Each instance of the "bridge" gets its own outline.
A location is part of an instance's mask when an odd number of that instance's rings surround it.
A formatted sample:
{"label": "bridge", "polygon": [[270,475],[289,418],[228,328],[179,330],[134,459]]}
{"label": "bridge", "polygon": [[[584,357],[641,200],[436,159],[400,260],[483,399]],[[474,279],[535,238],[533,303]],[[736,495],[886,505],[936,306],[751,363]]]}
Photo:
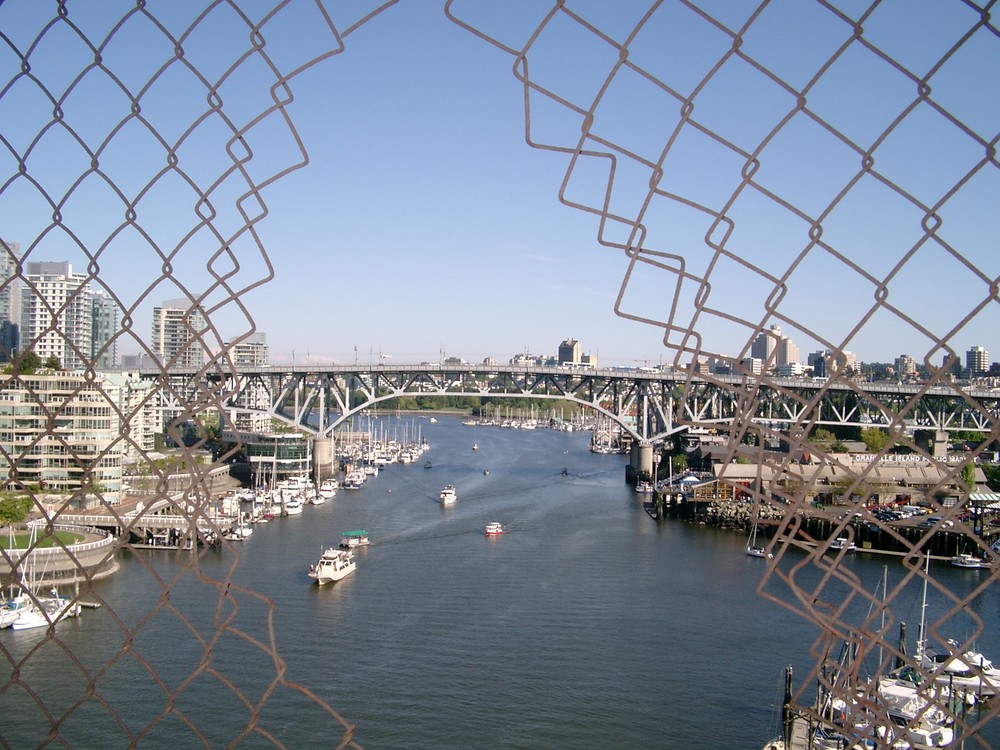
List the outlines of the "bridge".
{"label": "bridge", "polygon": [[426,364],[307,365],[225,368],[215,364],[192,370],[142,371],[139,376],[161,382],[166,407],[189,413],[193,404],[203,403],[263,412],[306,432],[327,435],[359,413],[384,401],[405,396],[470,396],[486,398],[528,398],[574,402],[615,420],[638,444],[656,444],[691,426],[714,427],[748,421],[777,431],[792,425],[830,426],[899,427],[943,433],[960,430],[990,431],[1000,418],[1000,390],[945,382],[913,384],[738,375],[705,375],[677,369],[648,370],[481,364]]}

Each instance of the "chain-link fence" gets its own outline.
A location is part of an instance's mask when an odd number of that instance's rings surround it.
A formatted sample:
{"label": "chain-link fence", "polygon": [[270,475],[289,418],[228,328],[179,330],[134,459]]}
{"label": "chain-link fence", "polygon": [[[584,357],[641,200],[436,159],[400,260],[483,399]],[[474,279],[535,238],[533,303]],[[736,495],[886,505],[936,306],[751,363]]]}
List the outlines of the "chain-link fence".
{"label": "chain-link fence", "polygon": [[[997,286],[994,220],[997,191],[995,66],[1000,42],[990,2],[656,2],[628,5],[565,2],[510,5],[500,16],[477,3],[448,1],[444,9],[455,25],[508,54],[523,87],[527,145],[566,156],[561,202],[594,216],[599,244],[626,261],[613,313],[663,330],[663,344],[677,365],[708,379],[721,370],[744,376],[734,394],[747,408],[731,425],[698,424],[729,435],[729,460],[752,455],[755,475],[742,485],[759,507],[781,518],[761,592],[820,626],[816,665],[797,701],[819,723],[835,711],[858,719],[887,704],[877,681],[864,681],[852,652],[883,653],[878,670],[900,688],[905,667],[926,678],[904,727],[912,734],[938,711],[953,723],[957,739],[972,741],[997,711],[991,703],[971,715],[955,700],[941,701],[927,653],[966,654],[967,688],[946,684],[951,696],[982,695],[993,676],[971,652],[986,623],[968,603],[993,584],[1000,568],[986,569],[972,597],[958,598],[924,572],[930,538],[947,526],[973,559],[996,560],[982,522],[991,500],[974,468],[1000,436],[997,419],[975,394],[992,383],[955,374],[969,336],[996,331]],[[104,510],[120,521],[117,537],[87,531],[57,540],[78,580],[75,603],[86,599],[94,576],[109,571],[123,546],[212,542],[223,528],[211,483],[225,454],[200,458],[214,435],[205,415],[227,415],[212,372],[234,370],[235,351],[257,331],[244,297],[273,277],[270,257],[254,227],[267,217],[267,186],[309,162],[290,113],[296,74],[342,52],[354,31],[391,6],[300,2],[104,3],[81,12],[79,2],[1,2],[0,216],[18,215],[38,230],[30,237],[2,236],[4,375],[0,443],[13,497],[29,497],[38,531],[3,553],[10,579],[26,580],[41,538],[89,511]],[[29,666],[53,648],[81,683],[79,703],[55,707],[34,699],[56,742],[76,710],[97,704],[132,746],[179,723],[209,745],[211,731],[178,706],[188,685],[208,678],[227,690],[246,717],[242,738],[253,733],[281,746],[262,721],[275,691],[292,691],[334,724],[342,746],[353,744],[351,725],[305,687],[286,680],[272,625],[273,603],[229,578],[210,579],[193,562],[166,581],[145,565],[156,589],[146,619],[120,623],[122,645],[96,661],[49,631],[43,648],[17,655],[0,643],[11,673],[3,692],[33,696]],[[850,351],[856,344],[905,336],[923,344],[913,364],[927,373],[909,401],[865,415],[887,439],[860,465],[816,437],[814,404],[843,386],[866,402],[879,403]],[[124,721],[121,707],[102,703],[100,679],[128,661],[156,679],[158,658],[137,647],[147,620],[166,614],[177,617],[192,642],[179,649],[190,662],[189,679],[163,688],[163,712]],[[862,528],[889,535],[901,549],[909,579],[892,591],[869,592],[803,524],[803,511],[822,517],[852,544]],[[756,388],[797,356],[781,348],[792,338],[817,342],[828,380],[794,425],[755,421]],[[876,468],[902,447],[934,477],[920,491],[934,521],[918,536],[904,535],[872,505],[887,492]],[[947,395],[980,412],[987,428],[961,462],[950,461],[914,428],[920,398],[931,393]],[[927,647],[914,655],[901,646],[891,605],[908,580],[925,579],[952,606],[920,634]],[[164,368],[202,367],[201,390],[182,394],[103,373],[127,344]],[[267,656],[273,672],[249,687],[210,655],[234,643]],[[169,439],[186,449],[166,463],[144,416],[150,403],[170,416]],[[180,604],[189,585],[214,587],[220,606],[215,614],[191,613]],[[850,741],[892,746],[884,726],[840,718]],[[70,604],[25,585],[28,606],[56,611]],[[259,609],[267,628],[253,633],[234,614]],[[139,314],[153,300],[169,299],[155,310],[152,341]],[[833,697],[819,705],[803,699],[818,679]],[[243,320],[242,333],[226,338],[214,320]],[[151,509],[181,520],[146,530]],[[815,508],[818,494],[835,494],[847,503]],[[866,618],[852,617],[857,599],[871,603]],[[788,444],[781,455],[764,449],[778,439]],[[19,343],[10,338],[11,322],[20,320]],[[842,481],[833,489],[827,480],[832,466]],[[722,351],[720,341],[740,342],[738,351]],[[948,644],[960,620],[963,642]],[[810,455],[793,470],[789,456]]]}

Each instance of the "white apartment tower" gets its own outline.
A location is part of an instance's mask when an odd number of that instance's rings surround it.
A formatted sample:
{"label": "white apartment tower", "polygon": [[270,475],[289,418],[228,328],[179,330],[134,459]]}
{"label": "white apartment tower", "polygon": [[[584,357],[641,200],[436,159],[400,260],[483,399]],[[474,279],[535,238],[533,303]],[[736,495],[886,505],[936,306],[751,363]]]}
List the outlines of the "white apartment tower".
{"label": "white apartment tower", "polygon": [[966,352],[966,368],[970,376],[982,375],[989,371],[990,367],[989,362],[989,358],[987,350],[981,346],[973,346]]}
{"label": "white apartment tower", "polygon": [[260,367],[269,365],[269,352],[265,333],[258,332],[237,343],[229,343],[225,346],[229,349],[233,364],[237,367]]}
{"label": "white apartment tower", "polygon": [[118,327],[118,307],[108,295],[90,286],[87,275],[73,273],[71,264],[65,261],[51,262],[28,262],[25,277],[25,283],[20,292],[20,349],[33,351],[43,362],[50,357],[57,358],[65,370],[108,369],[114,366],[116,358],[114,338]]}
{"label": "white apartment tower", "polygon": [[44,374],[23,375],[8,384],[0,401],[0,446],[8,460],[1,469],[0,484],[9,490],[33,485],[45,492],[62,494],[74,507],[81,508],[97,505],[102,500],[116,505],[120,499],[124,448],[121,419],[115,407],[120,397],[117,387],[105,379],[92,380],[84,373],[53,372]]}
{"label": "white apartment tower", "polygon": [[203,366],[205,359],[206,345],[198,337],[204,335],[207,329],[206,320],[201,310],[189,300],[181,298],[164,302],[153,310],[152,333],[151,343],[154,354],[162,366],[187,368]]}

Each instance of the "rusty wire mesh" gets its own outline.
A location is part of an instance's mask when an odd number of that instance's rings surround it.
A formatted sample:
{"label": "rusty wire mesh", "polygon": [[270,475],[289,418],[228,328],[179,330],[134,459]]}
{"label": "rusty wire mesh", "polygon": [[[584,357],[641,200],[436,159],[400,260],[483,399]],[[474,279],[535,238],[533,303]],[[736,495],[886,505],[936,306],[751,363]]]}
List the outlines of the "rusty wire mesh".
{"label": "rusty wire mesh", "polygon": [[[570,2],[522,11],[523,36],[511,37],[509,20],[502,25],[480,21],[475,6],[455,0],[447,5],[453,20],[508,54],[524,91],[526,138],[532,147],[564,154],[569,162],[560,192],[562,203],[595,216],[601,244],[629,258],[614,308],[617,315],[659,328],[678,368],[706,360],[724,361],[745,379],[733,394],[746,408],[730,427],[687,420],[688,425],[729,432],[731,460],[742,442],[754,445],[758,477],[751,489],[760,511],[782,515],[762,593],[820,626],[816,667],[798,690],[803,700],[818,679],[850,706],[873,707],[871,691],[858,700],[859,660],[846,670],[835,642],[886,653],[880,672],[897,661],[923,669],[899,644],[896,619],[886,616],[900,590],[870,593],[829,554],[829,541],[804,534],[800,515],[824,489],[821,466],[838,466],[847,478],[842,491],[862,508],[877,492],[868,474],[895,445],[907,447],[940,473],[927,497],[951,495],[960,469],[913,440],[912,425],[920,398],[939,387],[980,413],[989,430],[972,459],[1000,435],[997,415],[974,395],[977,383],[955,383],[951,365],[962,358],[960,338],[976,318],[996,320],[998,278],[986,235],[996,191],[998,122],[977,108],[982,89],[956,90],[955,77],[970,76],[968,50],[984,48],[987,68],[998,59],[998,28],[991,17],[993,2],[925,5],[894,3],[752,3],[721,6],[698,2],[649,3],[608,15]],[[933,374],[905,406],[881,410],[878,422],[894,439],[862,468],[809,439],[825,389],[845,385],[867,401],[866,383],[848,364],[850,347],[868,330],[890,337],[899,330],[919,331],[927,348],[917,356]],[[825,346],[831,366],[827,385],[809,402],[766,374],[754,369],[745,359],[773,324]],[[925,578],[952,607],[926,628],[927,642],[947,648],[948,633],[970,634],[955,652],[966,650],[987,625],[967,604],[996,581],[996,566],[966,601],[923,574],[928,534],[914,544],[866,511],[864,521],[891,534],[911,552],[903,560],[912,578]],[[961,275],[963,292],[943,306],[910,307],[900,290],[915,282],[908,268],[934,269],[937,278]],[[804,406],[799,422],[779,430],[753,421],[761,383]],[[976,509],[966,489],[955,507],[930,499],[932,511],[956,522],[973,553],[993,560],[989,544],[973,527]],[[874,228],[867,209],[888,214],[896,201],[907,208],[891,239],[859,240],[842,231],[845,216]],[[829,293],[838,320],[824,320],[801,301],[821,289]],[[836,532],[854,535],[859,523],[842,506],[826,511]],[[997,715],[995,705],[973,725],[951,710],[960,742]],[[898,37],[922,27],[923,55],[907,55]],[[705,330],[726,331],[743,344],[741,351],[725,353]],[[810,150],[790,155],[785,134],[810,130]],[[544,114],[557,108],[579,131],[545,129]],[[813,470],[793,474],[790,458],[807,452],[817,459]],[[870,601],[869,617],[859,622],[845,613],[852,600]],[[900,165],[899,151],[928,169],[921,182]],[[779,437],[789,443],[789,453],[775,455],[762,447]],[[808,173],[820,174],[823,188],[817,195],[804,189]],[[628,79],[641,81],[643,97],[623,96]],[[587,192],[586,174],[601,176],[604,191]],[[819,586],[807,583],[802,572],[813,567],[823,572]],[[964,210],[963,203],[985,193],[981,209]],[[957,22],[943,22],[943,7],[956,12]],[[701,227],[702,235],[679,229],[686,224]],[[576,73],[585,67],[591,76],[581,83]],[[656,129],[636,122],[654,117]],[[727,280],[727,267],[740,270]]]}
{"label": "rusty wire mesh", "polygon": [[[758,337],[776,323],[830,350],[830,387],[843,384],[864,397],[867,385],[844,365],[851,343],[868,330],[918,330],[927,342],[921,359],[935,375],[921,383],[922,394],[941,387],[982,413],[992,441],[1000,437],[997,419],[940,362],[960,358],[960,336],[970,322],[997,313],[995,257],[946,228],[972,182],[996,179],[996,119],[975,117],[967,102],[937,95],[936,81],[954,73],[971,46],[987,47],[987,60],[997,61],[997,27],[989,16],[993,3],[954,2],[963,24],[939,27],[931,59],[907,60],[880,31],[912,15],[906,4],[832,2],[737,4],[653,2],[610,12],[574,2],[511,6],[502,29],[492,29],[478,3],[448,1],[444,9],[455,24],[510,55],[514,75],[523,84],[527,144],[568,157],[560,200],[596,218],[600,245],[628,259],[614,313],[659,329],[678,366],[715,357],[745,377],[736,394],[747,411],[726,428],[736,444],[762,445],[779,436],[851,476],[844,490],[862,505],[874,492],[866,474],[809,438],[810,410],[795,432],[754,421],[755,388],[772,380],[742,364]],[[309,161],[290,114],[295,74],[342,51],[351,33],[394,3],[372,4],[350,18],[320,2],[238,3],[106,4],[81,25],[71,2],[19,3],[0,3],[3,72],[0,107],[5,122],[20,115],[20,128],[0,130],[0,209],[38,216],[36,237],[2,237],[10,269],[1,291],[41,292],[27,265],[55,246],[82,271],[81,287],[101,291],[117,310],[117,326],[100,351],[78,351],[65,328],[76,292],[60,308],[49,306],[22,352],[49,340],[86,374],[51,397],[46,384],[16,361],[4,384],[49,417],[49,426],[3,457],[47,524],[64,523],[86,495],[126,519],[100,470],[102,458],[128,450],[148,458],[151,450],[126,426],[111,447],[87,455],[60,435],[54,424],[82,397],[106,400],[114,424],[129,425],[147,399],[176,402],[169,433],[182,443],[181,429],[225,401],[210,375],[233,367],[214,317],[236,310],[250,336],[256,326],[242,298],[272,277],[271,261],[254,228],[269,213],[263,195],[270,184]],[[1,689],[30,696],[56,742],[84,711],[98,710],[129,746],[180,728],[207,746],[219,742],[184,701],[189,686],[212,680],[232,696],[228,707],[246,716],[243,735],[220,742],[233,745],[252,734],[283,747],[264,719],[275,691],[291,691],[332,724],[343,745],[353,745],[351,724],[305,687],[286,680],[272,625],[273,603],[253,591],[203,575],[195,562],[169,581],[156,578],[147,620],[120,622],[121,650],[96,658],[67,649],[53,629],[40,647],[18,657],[0,644],[12,675]],[[782,515],[762,593],[820,626],[813,679],[829,679],[833,693],[857,700],[828,644],[842,640],[904,660],[890,616],[895,591],[868,593],[828,552],[828,543],[802,535],[798,513],[818,491],[819,472],[788,481],[788,462],[760,449],[754,499]],[[99,359],[127,340],[154,355],[136,311],[149,299],[183,299],[187,326],[206,376],[195,394],[148,391],[124,407],[119,390],[97,376]],[[126,718],[102,697],[101,679],[128,667],[157,682],[157,657],[141,642],[144,621],[174,616],[192,638],[179,656],[190,661],[190,678],[178,685],[161,684],[164,710],[155,716]],[[191,521],[190,532],[204,535],[214,474],[195,457],[204,435],[186,456],[181,487],[150,462],[154,495]],[[919,189],[881,163],[898,138],[920,128],[930,116],[956,141]],[[897,305],[895,291],[930,252],[945,272],[973,280],[945,315]],[[904,205],[899,242],[873,262],[871,250],[838,243],[835,226],[879,203]],[[78,704],[49,707],[23,676],[32,661],[54,653],[81,684]],[[41,450],[62,450],[76,471],[68,500],[31,484],[31,455]],[[942,493],[954,484],[959,468],[940,461],[906,431],[920,395],[879,424],[939,472]],[[780,150],[785,133],[804,128],[811,132],[812,151],[798,155],[800,166],[822,173],[820,195],[801,193],[797,170],[768,168],[791,157]],[[213,655],[227,649],[264,652],[275,668],[267,683],[248,685]],[[865,294],[844,305],[836,324],[804,314],[801,302],[820,278],[843,301],[862,283]],[[942,642],[960,615],[974,625],[966,647],[986,625],[967,603],[935,585],[954,607],[927,632]],[[210,586],[219,593],[216,613],[190,612],[182,604],[188,586]],[[951,518],[981,554],[991,554],[958,506],[943,507],[929,492],[935,510]],[[82,235],[73,216],[101,198],[103,231]],[[725,160],[730,171],[707,176],[710,187],[688,178],[701,157]],[[577,131],[535,132],[541,110],[566,115]],[[694,27],[710,33],[715,43],[701,50],[685,49],[682,36]],[[766,83],[769,100],[741,100],[740,80]],[[974,726],[957,714],[959,737],[972,739],[997,710],[992,706]],[[845,615],[853,599],[871,599],[874,614],[858,623]],[[794,16],[801,36],[776,40],[774,28],[781,15]],[[660,118],[652,140],[643,143],[629,117]],[[618,82],[641,80],[645,101],[618,99]],[[583,172],[601,174],[605,191],[588,195],[577,186]],[[194,145],[215,147],[215,163],[184,161]],[[745,342],[738,353],[719,351],[708,331]],[[672,237],[673,218],[702,226],[699,236]],[[924,577],[921,545],[904,560],[913,578]],[[309,31],[286,26],[291,7],[307,11]],[[826,86],[845,86],[849,94],[832,107],[822,95]],[[840,509],[829,514],[836,530],[851,532],[851,518]],[[853,57],[865,80],[843,80],[844,62]],[[801,583],[807,565],[823,572],[819,588]],[[739,270],[739,289],[727,288],[723,269]],[[106,569],[124,543],[100,550]],[[9,567],[24,575],[24,559],[3,553]],[[574,46],[561,48],[549,35],[556,27]],[[95,564],[79,565],[84,594]],[[982,211],[969,218],[987,229],[992,215]],[[842,115],[855,104],[863,116],[849,123]],[[1000,569],[992,569],[976,593],[993,584]],[[927,8],[917,23],[936,23]]]}

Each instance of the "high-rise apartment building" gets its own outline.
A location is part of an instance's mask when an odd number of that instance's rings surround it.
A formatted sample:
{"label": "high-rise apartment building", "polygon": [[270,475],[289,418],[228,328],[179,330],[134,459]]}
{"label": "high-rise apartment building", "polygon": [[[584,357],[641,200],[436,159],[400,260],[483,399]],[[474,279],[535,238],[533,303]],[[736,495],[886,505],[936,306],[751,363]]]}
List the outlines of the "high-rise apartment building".
{"label": "high-rise apartment building", "polygon": [[45,374],[24,375],[8,384],[0,401],[0,448],[9,460],[4,462],[0,483],[9,488],[36,486],[44,492],[70,494],[72,504],[79,508],[95,506],[101,502],[117,503],[120,499],[124,448],[121,420],[117,408],[120,394],[113,384],[103,379],[93,380],[83,373],[58,372]]}
{"label": "high-rise apartment building", "polygon": [[257,367],[269,365],[269,352],[265,333],[258,332],[235,344],[227,344],[233,364],[237,367]]}
{"label": "high-rise apartment building", "polygon": [[20,259],[19,243],[0,241],[0,362],[9,361],[14,353],[18,352],[19,342],[20,292],[21,284],[17,271]]}
{"label": "high-rise apartment building", "polygon": [[71,264],[65,261],[53,262],[28,262],[23,287],[20,292],[20,349],[33,351],[43,362],[50,357],[58,359],[63,368],[69,370],[94,369],[110,369],[116,364],[115,337],[118,326],[118,307],[109,296],[89,284],[86,275],[73,273]]}
{"label": "high-rise apartment building", "polygon": [[917,372],[917,364],[914,358],[906,354],[902,354],[895,359],[894,366],[897,373],[900,377],[907,378],[915,376]]}
{"label": "high-rise apartment building", "polygon": [[983,346],[973,346],[966,352],[966,369],[970,376],[977,376],[986,374],[990,368],[988,352]]}
{"label": "high-rise apartment building", "polygon": [[169,367],[199,367],[204,364],[206,347],[199,337],[204,335],[207,329],[206,320],[201,310],[189,300],[182,298],[163,302],[161,306],[155,307],[153,313],[151,347],[160,364]]}

